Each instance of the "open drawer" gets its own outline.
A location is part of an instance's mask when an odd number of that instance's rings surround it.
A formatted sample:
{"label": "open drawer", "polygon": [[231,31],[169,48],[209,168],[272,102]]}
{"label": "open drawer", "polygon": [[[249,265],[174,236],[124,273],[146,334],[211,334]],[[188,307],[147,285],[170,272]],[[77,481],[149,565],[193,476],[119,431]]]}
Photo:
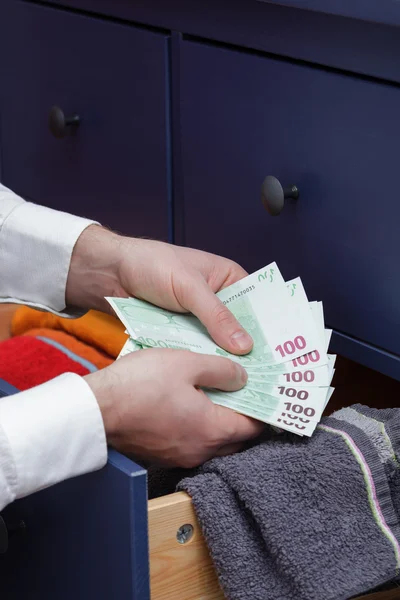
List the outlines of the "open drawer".
{"label": "open drawer", "polygon": [[[144,469],[114,450],[110,450],[106,467],[100,471],[70,480],[14,503],[1,513],[9,529],[14,531],[10,538],[7,552],[0,554],[0,596],[9,600],[89,600],[170,600],[224,600],[208,550],[200,529],[190,497],[182,492],[159,497],[148,501],[147,473]],[[372,372],[368,378],[364,368],[359,375],[356,366],[340,364],[340,376],[337,380],[337,395],[331,409],[337,408],[345,403],[341,390],[356,400],[356,391],[363,394],[365,401],[372,405],[373,397],[385,397],[388,406],[395,405],[399,384],[381,376]],[[364,596],[370,600],[400,600],[400,588]],[[0,383],[0,397],[3,389],[6,395],[16,391]],[[367,389],[371,390],[371,397],[364,396]]]}
{"label": "open drawer", "polygon": [[[17,529],[22,520],[25,527],[10,537],[8,551],[0,556],[0,595],[8,600],[71,600],[89,600],[165,600],[224,600],[216,575],[189,496],[181,492],[147,501],[147,472],[127,458],[111,450],[107,466],[100,471],[67,481],[10,505],[2,514],[9,529]],[[400,597],[400,588],[364,596],[370,600],[393,600]]]}
{"label": "open drawer", "polygon": [[[151,600],[210,600],[224,600],[216,575],[189,496],[181,492],[147,501],[146,472],[127,458],[111,450],[106,468],[98,472],[64,482],[54,487],[14,503],[2,513],[6,523],[13,528],[23,521],[26,528],[10,537],[8,551],[0,556],[0,595],[8,600],[71,600]],[[394,600],[400,597],[400,588],[364,596],[370,600]],[[193,526],[192,534],[186,541],[186,526]]]}

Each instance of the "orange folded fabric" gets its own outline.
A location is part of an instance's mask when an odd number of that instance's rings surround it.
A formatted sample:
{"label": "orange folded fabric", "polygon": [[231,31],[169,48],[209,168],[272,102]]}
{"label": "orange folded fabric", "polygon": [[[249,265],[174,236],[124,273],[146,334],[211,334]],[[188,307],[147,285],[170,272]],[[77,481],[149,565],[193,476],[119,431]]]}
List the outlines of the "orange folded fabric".
{"label": "orange folded fabric", "polygon": [[82,342],[99,350],[113,358],[117,357],[128,337],[124,332],[125,328],[121,322],[115,317],[94,310],[90,311],[83,316],[77,319],[67,319],[48,313],[36,310],[29,307],[22,306],[16,310],[11,323],[11,330],[12,336],[18,336],[23,335],[35,329],[49,329],[68,333]]}

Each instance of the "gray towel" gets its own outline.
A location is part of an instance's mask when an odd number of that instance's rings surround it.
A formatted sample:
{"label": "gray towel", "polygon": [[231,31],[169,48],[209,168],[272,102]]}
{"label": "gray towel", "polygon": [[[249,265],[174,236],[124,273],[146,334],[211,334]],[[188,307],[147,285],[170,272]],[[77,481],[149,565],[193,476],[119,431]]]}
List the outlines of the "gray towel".
{"label": "gray towel", "polygon": [[269,439],[239,454],[209,461],[194,476],[183,479],[177,488],[187,491],[191,496],[227,600],[341,600],[366,592],[396,578],[400,567],[400,529],[398,515],[400,504],[399,453],[400,429],[400,409],[375,410],[356,405],[337,412],[332,417],[324,418],[311,439],[299,438],[290,434],[275,434]]}

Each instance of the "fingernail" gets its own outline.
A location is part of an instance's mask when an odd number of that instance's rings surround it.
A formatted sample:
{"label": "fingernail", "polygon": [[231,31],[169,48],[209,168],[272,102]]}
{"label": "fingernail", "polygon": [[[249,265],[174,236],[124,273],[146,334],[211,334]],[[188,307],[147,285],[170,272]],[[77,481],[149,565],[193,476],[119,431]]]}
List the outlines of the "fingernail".
{"label": "fingernail", "polygon": [[250,349],[252,345],[252,338],[244,331],[238,331],[231,336],[231,341],[234,346],[239,350],[241,351],[250,350]]}

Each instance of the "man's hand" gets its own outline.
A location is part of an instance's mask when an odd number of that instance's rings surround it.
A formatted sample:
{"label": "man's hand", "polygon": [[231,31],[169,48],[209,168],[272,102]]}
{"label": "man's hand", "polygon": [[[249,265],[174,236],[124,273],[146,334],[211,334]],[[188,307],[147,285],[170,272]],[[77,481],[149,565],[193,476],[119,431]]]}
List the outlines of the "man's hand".
{"label": "man's hand", "polygon": [[104,296],[134,297],[145,300],[164,308],[179,312],[192,312],[202,321],[217,344],[230,352],[243,355],[252,349],[252,339],[243,329],[230,312],[215,295],[216,292],[244,277],[247,273],[237,264],[227,259],[204,252],[155,241],[121,237],[95,225],[86,229],[80,237],[73,253],[67,285],[66,299],[68,304],[84,308],[97,308],[104,311],[110,311],[107,303],[103,300]]}
{"label": "man's hand", "polygon": [[226,455],[240,448],[243,442],[260,434],[263,428],[262,424],[225,408],[214,405],[198,387],[211,387],[229,391],[241,389],[246,381],[246,373],[242,367],[228,359],[192,353],[188,351],[149,349],[126,356],[101,371],[88,375],[85,378],[97,398],[103,417],[108,442],[118,450],[136,458],[167,466],[194,467],[217,455]]}
{"label": "man's hand", "polygon": [[[108,442],[120,451],[148,461],[174,466],[193,467],[218,454],[226,454],[237,450],[244,441],[256,436],[262,431],[263,425],[235,412],[213,404],[199,387],[209,387],[230,391],[240,389],[246,383],[246,373],[240,366],[227,359],[174,350],[157,350],[153,349],[127,355],[102,371],[88,375],[86,379],[98,400],[105,426]],[[173,311],[191,311],[202,321],[216,342],[227,350],[239,354],[248,352],[252,346],[252,341],[230,312],[215,296],[216,292],[245,276],[246,272],[232,261],[200,251],[177,247],[155,241],[124,238],[97,226],[89,226],[79,238],[73,253],[67,286],[66,300],[68,304],[86,308],[110,309],[103,296],[134,296]]]}

